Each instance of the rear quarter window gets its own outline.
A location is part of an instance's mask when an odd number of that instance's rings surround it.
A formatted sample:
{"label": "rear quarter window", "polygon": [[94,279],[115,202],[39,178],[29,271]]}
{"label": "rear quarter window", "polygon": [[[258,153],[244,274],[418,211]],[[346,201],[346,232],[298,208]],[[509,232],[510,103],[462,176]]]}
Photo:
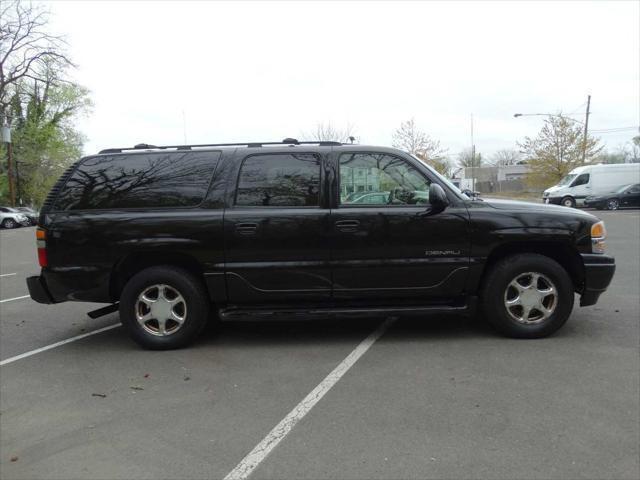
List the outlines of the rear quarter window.
{"label": "rear quarter window", "polygon": [[220,156],[219,152],[161,152],[163,153],[122,154],[91,157],[83,160],[75,171],[69,178],[58,196],[54,210],[118,209],[129,208],[195,207],[201,203],[208,189],[209,183]]}

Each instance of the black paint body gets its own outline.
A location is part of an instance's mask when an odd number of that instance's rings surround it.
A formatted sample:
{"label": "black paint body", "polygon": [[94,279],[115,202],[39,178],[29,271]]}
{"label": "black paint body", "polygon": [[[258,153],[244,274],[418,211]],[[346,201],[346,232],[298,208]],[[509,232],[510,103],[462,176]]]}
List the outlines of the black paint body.
{"label": "black paint body", "polygon": [[[219,157],[204,201],[195,207],[56,211],[52,206],[42,209],[39,225],[47,231],[48,267],[28,282],[33,299],[47,304],[70,300],[108,303],[117,302],[126,281],[143,268],[158,264],[178,264],[202,277],[218,310],[229,319],[238,311],[272,312],[282,310],[317,312],[404,312],[429,310],[465,310],[472,306],[488,266],[504,255],[517,252],[537,252],[556,258],[569,272],[584,304],[593,304],[607,287],[615,269],[612,257],[591,253],[590,227],[599,220],[590,214],[564,207],[495,200],[473,201],[455,191],[417,159],[395,149],[349,145],[333,146],[290,146],[227,148],[211,149]],[[406,205],[340,206],[338,196],[338,157],[344,152],[378,152],[393,155],[414,166],[431,182],[442,185],[450,204],[444,211],[431,214],[428,206]],[[240,166],[247,156],[267,152],[288,154],[311,153],[321,158],[320,207],[241,207],[233,205]]]}

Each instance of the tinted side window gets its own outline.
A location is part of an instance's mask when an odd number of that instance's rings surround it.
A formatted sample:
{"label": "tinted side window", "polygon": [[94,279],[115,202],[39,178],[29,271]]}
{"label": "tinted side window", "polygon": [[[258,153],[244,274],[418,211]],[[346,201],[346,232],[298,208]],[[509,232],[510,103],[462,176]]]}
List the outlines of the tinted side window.
{"label": "tinted side window", "polygon": [[340,205],[412,205],[428,203],[428,194],[430,183],[416,168],[403,159],[386,154],[368,153],[358,153],[340,155]]}
{"label": "tinted side window", "polygon": [[235,204],[239,206],[319,206],[320,176],[320,159],[312,154],[267,154],[247,157],[242,164],[238,180]]}
{"label": "tinted side window", "polygon": [[589,174],[580,174],[575,180],[571,186],[573,187],[576,186],[587,184],[589,181]]}
{"label": "tinted side window", "polygon": [[218,152],[167,152],[93,157],[83,161],[69,179],[60,193],[56,203],[56,209],[61,210],[160,207],[188,207],[200,204],[206,192],[219,156]]}

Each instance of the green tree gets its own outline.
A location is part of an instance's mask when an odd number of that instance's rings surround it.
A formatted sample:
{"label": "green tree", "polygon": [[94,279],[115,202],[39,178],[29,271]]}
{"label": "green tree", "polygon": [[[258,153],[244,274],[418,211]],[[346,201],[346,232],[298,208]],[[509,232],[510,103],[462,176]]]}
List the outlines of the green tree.
{"label": "green tree", "polygon": [[40,205],[54,182],[65,168],[80,156],[83,140],[82,135],[74,128],[74,122],[79,115],[87,111],[91,105],[87,90],[70,82],[66,75],[68,68],[74,66],[65,53],[66,44],[63,38],[48,32],[49,18],[44,6],[18,0],[0,0],[0,124],[11,125],[13,153],[12,169],[7,163],[8,157],[5,144],[0,144],[0,203],[11,203],[9,184],[13,185],[18,194],[18,202]]}
{"label": "green tree", "polygon": [[12,130],[13,150],[19,187],[19,198],[23,203],[40,206],[53,184],[68,165],[80,158],[84,137],[75,129],[74,122],[78,116],[87,112],[92,107],[86,88],[67,82],[59,83],[52,79],[20,84],[21,92],[13,95],[10,110],[13,120]]}
{"label": "green tree", "polygon": [[575,167],[582,165],[583,147],[586,151],[585,158],[586,163],[592,162],[602,150],[603,146],[599,145],[599,139],[588,135],[585,142],[582,126],[563,116],[550,116],[545,119],[543,127],[535,138],[525,137],[524,141],[518,144],[527,159],[530,169],[525,181],[532,187],[547,187],[556,183]]}

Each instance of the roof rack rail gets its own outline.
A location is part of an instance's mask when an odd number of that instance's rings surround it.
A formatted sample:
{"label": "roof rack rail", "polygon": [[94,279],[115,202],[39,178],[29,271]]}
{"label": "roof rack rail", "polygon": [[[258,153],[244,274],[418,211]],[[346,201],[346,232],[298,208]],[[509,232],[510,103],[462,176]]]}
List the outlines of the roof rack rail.
{"label": "roof rack rail", "polygon": [[335,141],[299,141],[294,138],[286,138],[280,142],[240,142],[230,143],[208,144],[180,145],[173,145],[159,146],[142,143],[138,144],[133,147],[113,148],[103,149],[97,153],[104,154],[121,153],[126,151],[145,150],[163,150],[167,149],[184,150],[190,150],[193,148],[218,147],[231,147],[236,146],[240,147],[257,148],[267,145],[287,145],[291,146],[300,145],[338,146],[343,145],[343,143]]}

